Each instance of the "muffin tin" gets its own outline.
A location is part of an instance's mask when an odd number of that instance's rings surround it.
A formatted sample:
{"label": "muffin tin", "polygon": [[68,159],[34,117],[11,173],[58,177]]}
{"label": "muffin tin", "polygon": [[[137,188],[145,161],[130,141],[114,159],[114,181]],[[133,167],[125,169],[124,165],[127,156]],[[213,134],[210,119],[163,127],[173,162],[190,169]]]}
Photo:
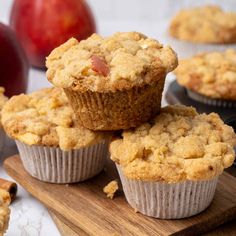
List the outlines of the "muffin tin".
{"label": "muffin tin", "polygon": [[183,104],[187,106],[191,106],[195,107],[198,112],[201,113],[208,113],[215,112],[219,114],[222,119],[223,119],[226,123],[229,119],[230,121],[229,125],[232,124],[233,120],[236,119],[235,114],[236,116],[236,109],[234,108],[229,108],[213,106],[205,104],[202,103],[194,100],[189,97],[185,88],[181,86],[175,81],[170,84],[170,85],[167,90],[166,95],[166,99],[169,104]]}

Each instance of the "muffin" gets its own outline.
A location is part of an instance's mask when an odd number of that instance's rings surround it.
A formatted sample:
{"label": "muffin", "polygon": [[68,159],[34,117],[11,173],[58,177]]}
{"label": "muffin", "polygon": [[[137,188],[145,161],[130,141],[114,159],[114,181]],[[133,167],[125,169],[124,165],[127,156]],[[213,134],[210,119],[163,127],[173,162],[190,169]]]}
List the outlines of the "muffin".
{"label": "muffin", "polygon": [[227,107],[231,108],[236,107],[236,51],[232,49],[229,49],[224,52],[212,52],[200,54],[193,57],[189,59],[181,60],[177,68],[174,73],[175,73],[178,83],[186,88],[188,94],[192,99],[211,105]]}
{"label": "muffin", "polygon": [[146,121],[159,112],[160,108],[163,88],[166,74],[174,69],[177,65],[177,58],[175,52],[168,46],[165,47],[155,40],[151,39],[140,33],[134,32],[128,32],[124,33],[117,33],[109,37],[104,38],[96,34],[94,34],[86,40],[78,41],[73,38],[51,52],[46,61],[48,80],[57,87],[63,88],[76,115],[79,123],[85,127],[94,130],[113,130],[126,129],[137,126]]}
{"label": "muffin", "polygon": [[[4,105],[8,99],[4,94],[5,90],[3,87],[0,87],[0,120],[1,118],[1,111]],[[3,130],[1,122],[0,123],[0,153],[2,150],[5,142],[6,136],[4,130]]]}
{"label": "muffin", "polygon": [[221,51],[226,50],[229,46],[236,48],[236,13],[230,12],[226,12],[219,7],[213,5],[211,6],[205,6],[188,9],[181,10],[171,21],[169,29],[169,33],[172,37],[169,41],[177,53],[180,58],[192,56],[196,54],[201,52],[212,51]]}
{"label": "muffin", "polygon": [[108,139],[107,134],[91,131],[77,124],[72,110],[68,103],[68,99],[61,88],[47,88],[32,93],[28,95],[22,94],[17,96],[13,96],[5,105],[2,111],[2,123],[5,130],[8,135],[15,140],[20,154],[21,159],[26,170],[34,177],[43,181],[55,183],[69,183],[82,181],[92,177],[97,174],[103,169],[104,163],[107,157],[107,145]]}
{"label": "muffin", "polygon": [[229,167],[233,163],[235,155],[233,145],[236,145],[236,135],[231,127],[224,124],[217,114],[213,113],[208,115],[204,114],[198,114],[194,108],[177,105],[165,107],[161,111],[161,113],[152,120],[134,129],[123,131],[122,136],[115,139],[111,142],[110,147],[111,158],[116,164],[121,180],[126,199],[131,206],[137,211],[149,216],[165,219],[177,219],[191,216],[199,213],[208,207],[214,196],[218,178],[225,168]]}
{"label": "muffin", "polygon": [[3,236],[6,231],[7,230],[10,216],[10,210],[8,206],[9,206],[10,202],[10,196],[8,192],[2,189],[0,189],[0,236]]}

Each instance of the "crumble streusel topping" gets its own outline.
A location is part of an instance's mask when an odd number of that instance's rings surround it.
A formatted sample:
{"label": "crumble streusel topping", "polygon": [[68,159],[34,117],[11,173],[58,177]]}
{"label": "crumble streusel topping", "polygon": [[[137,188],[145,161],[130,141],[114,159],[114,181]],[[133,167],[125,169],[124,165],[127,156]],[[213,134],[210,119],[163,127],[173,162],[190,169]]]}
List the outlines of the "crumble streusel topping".
{"label": "crumble streusel topping", "polygon": [[189,59],[181,60],[178,67],[175,71],[178,83],[187,88],[206,96],[213,98],[232,100],[236,100],[236,51],[232,49],[229,49],[224,52],[212,52],[200,54],[193,57]]}
{"label": "crumble streusel topping", "polygon": [[74,114],[62,89],[58,88],[47,88],[32,93],[28,95],[24,94],[12,97],[5,105],[2,111],[2,123],[6,132],[11,138],[16,139],[28,145],[42,145],[59,147],[64,150],[68,150],[75,149],[92,145],[100,141],[104,138],[104,134],[99,132],[93,132],[77,124]]}
{"label": "crumble streusel topping", "polygon": [[175,52],[168,46],[164,46],[157,41],[153,39],[148,38],[143,34],[135,32],[128,32],[124,33],[117,33],[109,37],[104,37],[94,34],[87,39],[79,42],[74,38],[72,38],[62,45],[52,51],[45,62],[48,69],[47,74],[48,79],[57,87],[68,88],[80,91],[91,91],[104,92],[128,89],[134,86],[141,86],[158,80],[174,69],[177,65],[177,58]]}
{"label": "crumble streusel topping", "polygon": [[214,113],[208,114],[198,114],[194,108],[177,105],[173,106],[168,106],[162,109],[160,114],[153,120],[133,130],[124,131],[121,138],[112,141],[110,147],[111,159],[120,165],[125,175],[131,179],[138,179],[146,181],[161,181],[173,183],[185,180],[202,180],[209,179],[221,174],[225,168],[229,167],[233,163],[235,156],[233,145],[236,145],[236,135],[231,127],[225,125],[218,115]]}
{"label": "crumble streusel topping", "polygon": [[232,12],[227,12],[223,11],[220,7],[216,6],[205,6],[191,9],[186,9],[182,10],[172,19],[169,30],[171,35],[176,38],[192,42],[205,43],[236,43],[236,14]]}

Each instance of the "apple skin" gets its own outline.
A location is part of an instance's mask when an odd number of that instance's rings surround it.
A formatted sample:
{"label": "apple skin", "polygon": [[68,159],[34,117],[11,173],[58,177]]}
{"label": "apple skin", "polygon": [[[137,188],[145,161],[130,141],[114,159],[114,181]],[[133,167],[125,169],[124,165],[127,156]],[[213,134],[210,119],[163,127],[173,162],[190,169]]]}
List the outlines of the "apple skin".
{"label": "apple skin", "polygon": [[84,0],[15,0],[11,12],[10,21],[10,25],[17,35],[22,45],[31,64],[36,67],[45,68],[45,57],[56,47],[60,45],[72,37],[79,39],[77,40],[85,39],[96,31],[95,21],[89,7]]}
{"label": "apple skin", "polygon": [[9,97],[22,93],[26,93],[28,82],[29,64],[23,49],[18,41],[16,36],[14,32],[7,26],[1,23],[0,24],[0,76],[1,74],[0,82],[0,86],[5,87],[5,95]]}

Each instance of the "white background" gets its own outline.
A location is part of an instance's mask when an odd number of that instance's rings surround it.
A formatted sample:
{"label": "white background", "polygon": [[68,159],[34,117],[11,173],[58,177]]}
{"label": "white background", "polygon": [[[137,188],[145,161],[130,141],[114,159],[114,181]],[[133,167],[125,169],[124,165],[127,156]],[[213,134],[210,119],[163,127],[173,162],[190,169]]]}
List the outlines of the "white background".
{"label": "white background", "polygon": [[[157,38],[160,42],[165,43],[165,34],[169,20],[179,8],[207,4],[209,3],[221,5],[224,9],[229,10],[236,11],[236,0],[209,1],[197,0],[199,1],[183,0],[88,0],[96,19],[98,32],[104,35],[109,35],[114,32],[119,31],[140,31],[152,37]],[[11,207],[12,208],[12,212],[9,230],[6,235],[9,236],[43,236],[47,235],[56,236],[59,234],[46,209],[35,199],[21,188],[19,190],[18,198]],[[29,92],[43,87],[50,86],[45,77],[45,72],[31,69],[30,73]],[[9,16],[12,0],[0,0],[0,22],[8,23]],[[10,178],[5,173],[1,167],[0,170],[0,177]],[[167,80],[167,85],[171,78],[171,74]]]}

